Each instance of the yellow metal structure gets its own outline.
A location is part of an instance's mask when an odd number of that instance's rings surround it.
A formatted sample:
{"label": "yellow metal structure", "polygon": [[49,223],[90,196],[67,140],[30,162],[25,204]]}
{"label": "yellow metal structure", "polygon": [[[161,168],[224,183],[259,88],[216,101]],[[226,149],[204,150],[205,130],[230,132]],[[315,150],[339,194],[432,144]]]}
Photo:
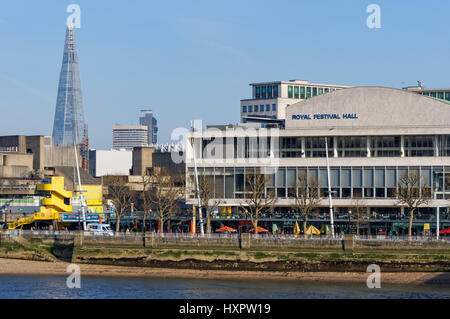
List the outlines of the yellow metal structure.
{"label": "yellow metal structure", "polygon": [[[39,191],[49,192],[50,196],[42,199],[41,204],[40,211],[31,216],[21,218],[7,225],[9,229],[15,229],[31,223],[37,220],[59,220],[59,213],[72,213],[72,204],[76,206],[76,202],[80,203],[79,196],[75,197],[72,197],[72,191],[68,191],[64,189],[64,177],[51,177],[49,183],[39,184],[36,185],[36,190]],[[82,185],[82,194],[86,202],[88,208],[88,212],[93,213],[103,213],[103,200],[102,185]],[[77,186],[77,191],[80,189]]]}
{"label": "yellow metal structure", "polygon": [[[51,209],[52,213],[72,212],[72,207],[70,203],[72,196],[72,192],[64,189],[64,177],[51,177],[51,182],[43,184],[36,184],[36,190],[50,192],[50,197],[44,198],[42,201],[42,205],[46,207],[47,209]],[[58,215],[57,219],[60,217]]]}

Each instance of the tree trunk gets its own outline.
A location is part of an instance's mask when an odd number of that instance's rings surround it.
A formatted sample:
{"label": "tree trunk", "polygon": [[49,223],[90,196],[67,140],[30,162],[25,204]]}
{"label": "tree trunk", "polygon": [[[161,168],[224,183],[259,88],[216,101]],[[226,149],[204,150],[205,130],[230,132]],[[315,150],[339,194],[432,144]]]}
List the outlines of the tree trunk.
{"label": "tree trunk", "polygon": [[211,212],[207,209],[209,208],[206,208],[207,216],[207,225],[206,230],[207,234],[210,234],[211,232]]}
{"label": "tree trunk", "polygon": [[167,225],[168,233],[171,233],[171,218],[170,213],[167,219]]}
{"label": "tree trunk", "polygon": [[307,217],[305,214],[303,217],[303,232],[306,239],[307,225]]}
{"label": "tree trunk", "polygon": [[116,213],[117,214],[116,217],[117,215],[116,220],[116,236],[119,232],[120,226],[120,214]]}
{"label": "tree trunk", "polygon": [[358,215],[357,219],[357,223],[356,227],[357,227],[356,231],[356,235],[359,236],[360,224],[360,220]]}
{"label": "tree trunk", "polygon": [[258,219],[259,218],[255,217],[254,221],[253,225],[254,223],[254,230],[255,238],[258,238]]}
{"label": "tree trunk", "polygon": [[410,208],[409,226],[408,233],[408,240],[411,241],[412,239],[412,230],[413,216],[414,210]]}

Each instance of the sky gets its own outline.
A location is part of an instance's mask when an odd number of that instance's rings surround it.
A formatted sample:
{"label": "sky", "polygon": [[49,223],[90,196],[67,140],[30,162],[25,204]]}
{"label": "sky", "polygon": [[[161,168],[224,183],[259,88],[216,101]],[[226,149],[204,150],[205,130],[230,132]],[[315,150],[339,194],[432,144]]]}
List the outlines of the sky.
{"label": "sky", "polygon": [[[76,30],[85,116],[89,128],[90,148],[107,149],[112,148],[112,125],[138,124],[141,109],[152,109],[159,126],[158,142],[169,143],[172,130],[181,127],[189,128],[190,120],[202,120],[204,125],[239,123],[240,99],[252,98],[249,83],[298,79],[312,82],[354,86],[376,85],[400,88],[416,84],[419,79],[426,88],[450,87],[450,72],[449,1],[385,0],[376,1],[354,0],[277,1],[253,0],[128,1],[0,0],[0,135],[52,135],[58,81],[62,60],[68,5],[77,3],[81,10],[81,26]],[[371,3],[380,7],[381,28],[368,28],[366,22],[371,13],[365,11]]]}

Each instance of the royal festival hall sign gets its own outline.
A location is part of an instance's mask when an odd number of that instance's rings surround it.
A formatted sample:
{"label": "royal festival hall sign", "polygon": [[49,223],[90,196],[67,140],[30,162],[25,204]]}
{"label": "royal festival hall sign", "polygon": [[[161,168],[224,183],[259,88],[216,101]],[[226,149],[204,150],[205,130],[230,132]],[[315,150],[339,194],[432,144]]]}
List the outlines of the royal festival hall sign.
{"label": "royal festival hall sign", "polygon": [[343,113],[341,114],[293,114],[292,116],[292,120],[318,120],[337,119],[358,119],[358,115],[355,113]]}

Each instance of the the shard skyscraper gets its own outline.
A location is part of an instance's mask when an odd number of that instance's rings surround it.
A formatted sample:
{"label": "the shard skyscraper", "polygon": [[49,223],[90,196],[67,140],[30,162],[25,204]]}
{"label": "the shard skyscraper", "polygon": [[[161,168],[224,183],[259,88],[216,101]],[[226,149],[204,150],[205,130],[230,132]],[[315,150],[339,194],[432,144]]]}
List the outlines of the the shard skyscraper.
{"label": "the shard skyscraper", "polygon": [[80,77],[79,64],[75,38],[74,28],[67,28],[65,42],[62,65],[60,75],[54,121],[53,130],[54,146],[70,146],[77,145],[80,147],[80,151],[82,158],[82,167],[88,170],[88,137],[87,126],[84,115]]}

